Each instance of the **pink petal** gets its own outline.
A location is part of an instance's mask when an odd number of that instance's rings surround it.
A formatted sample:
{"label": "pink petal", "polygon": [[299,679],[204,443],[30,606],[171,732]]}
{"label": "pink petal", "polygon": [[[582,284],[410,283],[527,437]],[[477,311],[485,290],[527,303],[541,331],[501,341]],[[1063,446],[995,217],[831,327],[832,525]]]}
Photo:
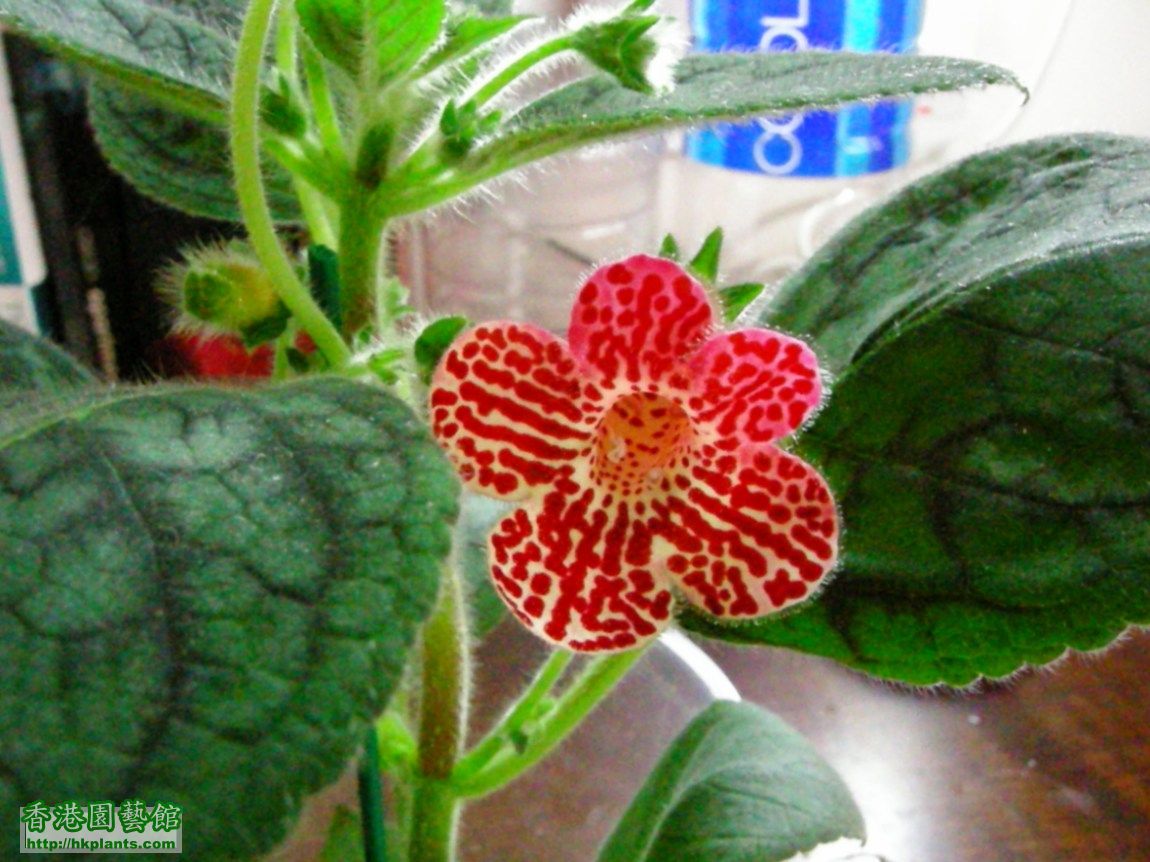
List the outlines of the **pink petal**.
{"label": "pink petal", "polygon": [[694,390],[688,405],[697,429],[710,441],[726,440],[741,443],[769,443],[793,432],[820,402],[822,391],[817,360],[812,350],[802,341],[766,329],[745,329],[720,334],[708,340],[690,359],[689,368]]}
{"label": "pink petal", "polygon": [[573,354],[600,378],[598,382],[607,389],[630,390],[634,387],[672,379],[680,369],[680,361],[700,345],[713,329],[713,312],[706,290],[673,261],[638,255],[596,270],[584,285],[573,307],[568,336]]}
{"label": "pink petal", "polygon": [[566,649],[582,652],[607,652],[634,648],[656,637],[671,621],[672,595],[665,580],[653,572],[651,531],[633,504],[602,496],[596,488],[582,488],[564,479],[553,493],[516,511],[499,524],[489,540],[492,574],[498,593],[522,623],[540,637]]}
{"label": "pink petal", "polygon": [[578,370],[564,342],[539,327],[512,322],[482,325],[457,339],[436,369],[428,399],[432,430],[468,486],[486,496],[520,501],[551,487],[559,475],[570,472],[591,441],[598,418],[598,404],[584,396]]}
{"label": "pink petal", "polygon": [[707,446],[690,468],[679,472],[673,479],[674,493],[654,507],[661,520],[660,535],[670,546],[664,563],[685,599],[716,617],[732,619],[754,618],[769,614],[809,597],[836,563],[838,521],[833,499],[822,477],[803,460],[768,445],[748,447],[736,454],[726,454]]}

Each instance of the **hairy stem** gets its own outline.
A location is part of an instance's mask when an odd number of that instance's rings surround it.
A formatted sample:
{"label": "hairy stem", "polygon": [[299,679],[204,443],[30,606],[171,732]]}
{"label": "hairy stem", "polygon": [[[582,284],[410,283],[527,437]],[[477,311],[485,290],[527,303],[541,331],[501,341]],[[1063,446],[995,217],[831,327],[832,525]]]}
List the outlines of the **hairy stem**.
{"label": "hairy stem", "polygon": [[505,749],[476,774],[469,776],[457,776],[453,786],[460,797],[475,797],[485,795],[506,785],[544,758],[575,729],[615,686],[644,654],[644,650],[635,650],[592,660],[559,700],[555,707],[533,732],[520,750]]}
{"label": "hairy stem", "polygon": [[373,320],[373,315],[381,308],[383,281],[383,255],[386,221],[375,212],[371,193],[354,185],[343,202],[340,222],[339,255],[342,312],[344,335],[349,338]]}
{"label": "hairy stem", "polygon": [[409,862],[451,862],[454,858],[458,800],[451,783],[451,778],[465,735],[470,674],[466,616],[461,579],[450,566],[444,577],[438,606],[424,628],[422,636],[421,693],[419,712],[418,752],[410,840]]}
{"label": "hairy stem", "polygon": [[237,52],[232,95],[230,144],[238,199],[252,245],[281,299],[333,368],[339,369],[348,364],[350,352],[332,323],[324,314],[299,278],[276,233],[262,177],[259,127],[260,71],[277,0],[252,0],[245,17]]}
{"label": "hairy stem", "polygon": [[515,735],[522,732],[524,726],[534,718],[537,710],[550,693],[574,657],[572,653],[561,650],[554,651],[540,669],[529,687],[496,726],[465,756],[459,760],[454,772],[454,781],[464,782],[473,777],[506,748],[511,745]]}

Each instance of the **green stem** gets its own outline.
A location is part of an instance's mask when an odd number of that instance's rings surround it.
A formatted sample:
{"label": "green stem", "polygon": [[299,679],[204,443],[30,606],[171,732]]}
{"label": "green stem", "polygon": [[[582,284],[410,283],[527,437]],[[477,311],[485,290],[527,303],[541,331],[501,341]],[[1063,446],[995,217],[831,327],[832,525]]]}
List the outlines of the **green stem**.
{"label": "green stem", "polygon": [[520,57],[514,62],[500,71],[477,91],[473,99],[477,107],[483,106],[526,72],[541,62],[572,47],[574,41],[570,35],[564,35],[540,45]]}
{"label": "green stem", "polygon": [[383,813],[383,796],[379,765],[379,755],[377,735],[373,726],[367,734],[364,751],[358,769],[359,799],[364,842],[364,862],[386,862],[387,855],[386,834]]}
{"label": "green stem", "polygon": [[478,797],[501,788],[538,763],[566,738],[615,686],[646,651],[639,649],[593,660],[563,695],[550,713],[531,734],[525,746],[519,751],[505,749],[474,776],[458,776],[452,784],[459,797]]}
{"label": "green stem", "polygon": [[305,43],[302,48],[302,58],[317,131],[322,142],[330,157],[340,159],[343,168],[347,169],[348,159],[346,146],[343,136],[333,95],[328,80],[326,69],[322,58],[312,45]]}
{"label": "green stem", "polygon": [[353,183],[344,200],[342,207],[338,248],[344,335],[349,338],[372,321],[372,315],[380,309],[383,282],[382,271],[386,221],[376,212],[373,197],[370,192]]}
{"label": "green stem", "polygon": [[252,0],[245,17],[237,51],[232,94],[231,125],[231,150],[238,200],[251,243],[281,299],[310,336],[333,368],[342,368],[350,360],[350,351],[331,322],[324,314],[299,278],[279,240],[269,208],[261,170],[259,120],[260,74],[265,49],[277,0]]}
{"label": "green stem", "polygon": [[534,718],[539,706],[550,693],[574,657],[572,653],[562,650],[554,651],[540,669],[529,687],[496,726],[469,752],[459,760],[454,771],[453,781],[464,783],[478,773],[496,756],[511,744],[512,737],[523,730],[525,725]]}
{"label": "green stem", "polygon": [[421,694],[418,741],[419,746],[415,782],[408,862],[453,862],[458,801],[451,782],[451,776],[461,749],[465,732],[469,679],[467,627],[461,579],[449,566],[445,573],[438,605],[422,633]]}

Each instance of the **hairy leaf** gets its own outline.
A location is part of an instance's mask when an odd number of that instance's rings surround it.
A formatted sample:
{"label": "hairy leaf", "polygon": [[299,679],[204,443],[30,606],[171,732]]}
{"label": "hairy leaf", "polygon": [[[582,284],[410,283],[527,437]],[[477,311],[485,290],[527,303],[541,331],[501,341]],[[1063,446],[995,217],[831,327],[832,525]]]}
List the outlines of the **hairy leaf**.
{"label": "hairy leaf", "polygon": [[899,55],[806,52],[802,53],[693,55],[684,59],[676,69],[676,88],[667,95],[653,98],[626,88],[611,77],[600,75],[567,86],[522,109],[509,123],[505,132],[473,157],[478,161],[524,163],[558,151],[631,132],[659,130],[748,117],[830,107],[854,101],[909,96],[921,93],[1000,84],[1018,86],[1013,76],[1000,68],[967,61]]}
{"label": "hairy leaf", "polygon": [[600,862],[779,862],[840,839],[866,837],[861,814],[841,779],[801,736],[776,717],[753,705],[720,701],[701,713],[669,748],[644,785],[598,857]]}
{"label": "hairy leaf", "polygon": [[378,85],[411,70],[437,40],[445,17],[444,0],[296,0],[296,6],[302,26],[323,56],[358,79],[366,74]]}
{"label": "hairy leaf", "polygon": [[1084,136],[1031,142],[974,158],[916,185],[853,223],[783,289],[764,319],[787,330],[813,335],[819,352],[839,375],[828,405],[800,441],[800,451],[823,466],[843,509],[845,555],[840,573],[817,602],[781,619],[728,629],[691,617],[689,626],[729,640],[781,645],[826,655],[875,674],[914,683],[967,684],[981,675],[997,677],[1057,658],[1067,649],[1104,647],[1130,624],[1150,622],[1150,226],[1150,143],[1134,139]]}
{"label": "hairy leaf", "polygon": [[220,114],[226,105],[236,40],[246,3],[241,0],[0,0],[0,21],[40,42],[47,48],[124,83],[162,97],[196,115]]}
{"label": "hairy leaf", "polygon": [[62,350],[5,321],[0,318],[0,398],[6,393],[36,390],[55,392],[98,384],[95,376]]}
{"label": "hairy leaf", "polygon": [[[94,80],[89,89],[90,120],[103,154],[114,169],[145,195],[188,214],[238,223],[241,219],[235,193],[226,131],[221,128],[174,113],[145,96]],[[273,210],[281,222],[296,222],[301,217],[290,177],[286,171],[269,161],[266,172],[268,196]]]}
{"label": "hairy leaf", "polygon": [[[260,390],[165,388],[100,390],[57,399],[31,398],[0,427],[0,716],[5,768],[0,783],[0,809],[14,821],[17,806],[34,799],[157,799],[184,807],[191,825],[183,840],[190,859],[251,858],[276,844],[298,813],[303,798],[338,777],[395,687],[417,627],[431,609],[455,511],[456,482],[437,448],[404,405],[379,390],[339,379],[315,380]],[[15,854],[15,836],[5,839],[7,854]]]}

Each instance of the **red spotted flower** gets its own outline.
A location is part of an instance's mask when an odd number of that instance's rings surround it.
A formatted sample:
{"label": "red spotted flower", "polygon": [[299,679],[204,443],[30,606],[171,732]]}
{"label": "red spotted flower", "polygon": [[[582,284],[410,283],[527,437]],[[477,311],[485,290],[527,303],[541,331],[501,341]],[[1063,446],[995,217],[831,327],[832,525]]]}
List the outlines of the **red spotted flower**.
{"label": "red spotted flower", "polygon": [[542,638],[572,650],[588,652],[630,649],[656,636],[669,623],[677,597],[722,620],[748,620],[771,613],[809,597],[836,562],[838,525],[835,507],[825,482],[811,466],[773,444],[798,428],[822,397],[816,357],[805,343],[765,328],[717,332],[712,305],[704,288],[673,261],[637,255],[595,271],[577,296],[566,342],[536,326],[509,322],[488,323],[461,336],[442,359],[431,385],[430,408],[433,431],[470,489],[523,505],[499,523],[488,540],[493,579],[499,594],[518,618]]}

